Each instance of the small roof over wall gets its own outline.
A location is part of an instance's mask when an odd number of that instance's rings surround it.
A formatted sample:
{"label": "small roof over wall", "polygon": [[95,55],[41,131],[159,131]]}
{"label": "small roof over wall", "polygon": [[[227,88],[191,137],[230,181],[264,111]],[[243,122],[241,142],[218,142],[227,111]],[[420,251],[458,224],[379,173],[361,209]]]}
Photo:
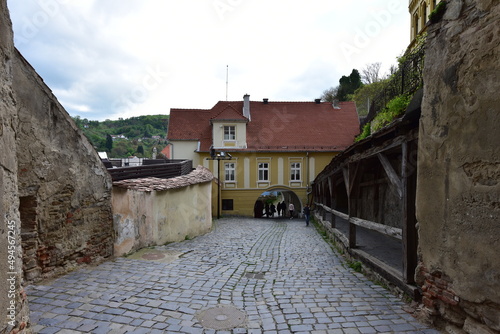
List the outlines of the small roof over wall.
{"label": "small roof over wall", "polygon": [[162,191],[181,188],[193,185],[212,181],[214,177],[210,170],[202,166],[198,166],[197,168],[187,175],[166,179],[153,177],[136,179],[130,179],[113,182],[113,186],[138,191],[148,192],[155,191]]}

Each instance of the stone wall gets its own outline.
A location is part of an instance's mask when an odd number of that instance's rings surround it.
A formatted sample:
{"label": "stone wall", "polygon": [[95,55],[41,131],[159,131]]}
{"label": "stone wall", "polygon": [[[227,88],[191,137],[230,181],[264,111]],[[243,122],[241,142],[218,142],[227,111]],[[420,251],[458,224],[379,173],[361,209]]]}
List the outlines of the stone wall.
{"label": "stone wall", "polygon": [[29,311],[26,296],[23,290],[21,238],[20,234],[19,201],[17,194],[18,183],[17,178],[17,157],[16,153],[17,117],[16,101],[12,87],[12,71],[15,54],[10,18],[7,9],[6,0],[0,0],[0,130],[0,269],[0,333],[9,332],[13,329],[25,329],[29,319]]}
{"label": "stone wall", "polygon": [[27,280],[36,281],[66,271],[81,263],[97,262],[112,255],[113,235],[111,205],[111,179],[95,150],[74,123],[43,81],[21,55],[17,53],[13,63],[13,88],[17,101],[18,120],[17,125],[17,149],[20,210],[24,256],[24,272]]}
{"label": "stone wall", "polygon": [[148,178],[118,181],[114,183],[113,192],[113,206],[114,224],[116,236],[114,252],[117,257],[146,247],[160,245],[170,242],[176,242],[204,234],[210,231],[212,226],[212,214],[211,210],[213,174],[206,168],[199,166],[196,170],[187,175],[169,179]]}
{"label": "stone wall", "polygon": [[453,0],[448,3],[447,9],[441,21],[429,26],[424,75],[424,93],[420,131],[417,197],[417,215],[419,227],[419,252],[420,262],[416,278],[423,291],[423,300],[427,314],[433,322],[450,333],[500,333],[500,262],[497,257],[500,252],[500,94],[500,2],[492,0]]}
{"label": "stone wall", "polygon": [[111,209],[111,180],[98,155],[43,81],[14,47],[10,18],[5,0],[0,0],[0,202],[0,320],[0,333],[30,333],[28,303],[23,287],[29,282],[51,277],[83,263],[94,263],[112,255],[114,234]]}

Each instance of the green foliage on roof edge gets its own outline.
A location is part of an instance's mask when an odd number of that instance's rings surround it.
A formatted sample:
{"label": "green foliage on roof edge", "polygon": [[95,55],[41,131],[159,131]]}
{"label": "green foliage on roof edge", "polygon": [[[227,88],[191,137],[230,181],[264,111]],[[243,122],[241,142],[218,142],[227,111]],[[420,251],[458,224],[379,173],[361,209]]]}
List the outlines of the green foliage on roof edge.
{"label": "green foliage on roof edge", "polygon": [[408,94],[404,94],[396,97],[389,101],[384,109],[376,115],[374,119],[369,123],[365,124],[362,131],[360,135],[356,137],[355,142],[361,141],[384,127],[389,124],[394,120],[402,115],[403,115],[411,100],[412,96]]}

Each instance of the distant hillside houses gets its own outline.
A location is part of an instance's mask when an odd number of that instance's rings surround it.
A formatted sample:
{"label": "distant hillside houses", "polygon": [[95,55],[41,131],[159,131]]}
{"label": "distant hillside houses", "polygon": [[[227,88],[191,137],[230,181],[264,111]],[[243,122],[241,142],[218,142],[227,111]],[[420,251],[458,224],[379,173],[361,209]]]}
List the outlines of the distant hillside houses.
{"label": "distant hillside houses", "polygon": [[109,135],[111,136],[113,141],[117,140],[118,139],[123,139],[128,140],[128,138],[122,134],[118,135]]}

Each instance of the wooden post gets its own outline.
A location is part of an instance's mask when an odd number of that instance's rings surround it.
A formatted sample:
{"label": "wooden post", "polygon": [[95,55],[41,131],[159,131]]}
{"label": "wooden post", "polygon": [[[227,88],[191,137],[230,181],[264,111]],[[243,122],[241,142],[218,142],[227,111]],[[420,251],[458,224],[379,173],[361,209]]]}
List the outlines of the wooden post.
{"label": "wooden post", "polygon": [[[415,271],[417,263],[418,234],[416,228],[416,211],[415,207],[416,195],[416,166],[408,166],[409,159],[412,149],[417,149],[405,141],[402,144],[402,198],[403,209],[402,216],[403,222],[402,227],[403,239],[402,237],[403,257],[403,278],[405,282],[411,284],[415,282]],[[411,175],[407,175],[410,168],[413,171]]]}
{"label": "wooden post", "polygon": [[[389,179],[389,180],[396,190],[397,191],[400,198],[403,198],[403,191],[401,181],[399,177],[392,167],[387,157],[381,153],[378,153],[377,155]],[[406,166],[406,161],[402,163]],[[405,159],[405,157],[403,157],[403,162]]]}
{"label": "wooden post", "polygon": [[351,166],[349,163],[346,170],[346,168],[343,169],[344,174],[344,178],[346,181],[346,188],[348,199],[349,231],[349,248],[356,248],[356,225],[351,221],[351,217],[353,217],[354,212],[354,202],[351,195],[354,180],[351,176]]}

